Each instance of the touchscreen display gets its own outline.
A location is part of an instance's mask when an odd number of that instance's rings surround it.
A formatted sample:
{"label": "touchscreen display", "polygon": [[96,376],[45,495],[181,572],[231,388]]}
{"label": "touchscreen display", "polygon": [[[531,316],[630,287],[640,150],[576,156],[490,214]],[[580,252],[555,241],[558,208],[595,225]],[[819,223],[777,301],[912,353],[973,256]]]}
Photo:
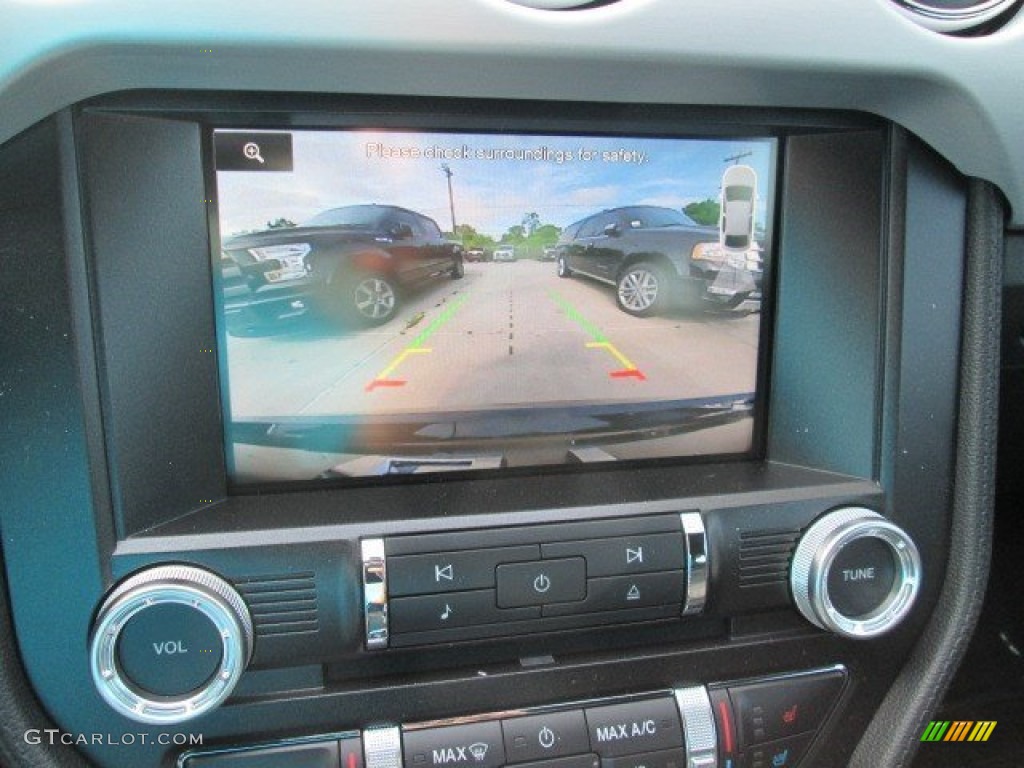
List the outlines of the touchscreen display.
{"label": "touchscreen display", "polygon": [[752,454],[754,443],[765,266],[770,262],[776,146],[772,138],[669,138],[344,130],[252,131],[214,130],[216,212],[213,223],[220,244],[214,263],[228,465],[237,484],[587,464]]}

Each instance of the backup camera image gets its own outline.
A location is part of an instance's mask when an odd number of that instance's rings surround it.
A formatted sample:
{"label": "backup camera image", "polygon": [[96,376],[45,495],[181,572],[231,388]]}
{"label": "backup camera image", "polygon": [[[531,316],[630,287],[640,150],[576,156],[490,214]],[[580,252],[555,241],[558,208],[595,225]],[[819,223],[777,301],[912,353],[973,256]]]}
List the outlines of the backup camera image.
{"label": "backup camera image", "polygon": [[228,460],[233,481],[241,484],[746,454],[754,448],[763,272],[769,259],[776,142],[768,138],[702,139],[348,130],[216,130],[214,136],[219,253],[213,258]]}

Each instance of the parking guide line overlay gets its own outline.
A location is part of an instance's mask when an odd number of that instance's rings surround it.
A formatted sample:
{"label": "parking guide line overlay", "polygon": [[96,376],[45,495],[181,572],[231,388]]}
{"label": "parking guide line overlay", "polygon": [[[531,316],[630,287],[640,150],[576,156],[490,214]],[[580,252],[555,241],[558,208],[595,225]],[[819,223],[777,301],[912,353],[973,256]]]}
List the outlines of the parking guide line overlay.
{"label": "parking guide line overlay", "polygon": [[468,295],[463,295],[447,307],[400,353],[365,387],[365,392],[372,392],[378,388],[391,388],[404,386],[407,382],[406,380],[389,378],[402,364],[408,357],[418,354],[426,354],[431,352],[432,350],[423,346],[434,333],[450,320],[455,313],[467,300]]}
{"label": "parking guide line overlay", "polygon": [[622,368],[609,372],[609,377],[618,379],[631,378],[646,382],[646,375],[627,357],[594,325],[562,297],[554,291],[549,291],[548,295],[563,311],[568,319],[573,321],[591,337],[592,341],[585,344],[588,349],[603,349],[613,356]]}

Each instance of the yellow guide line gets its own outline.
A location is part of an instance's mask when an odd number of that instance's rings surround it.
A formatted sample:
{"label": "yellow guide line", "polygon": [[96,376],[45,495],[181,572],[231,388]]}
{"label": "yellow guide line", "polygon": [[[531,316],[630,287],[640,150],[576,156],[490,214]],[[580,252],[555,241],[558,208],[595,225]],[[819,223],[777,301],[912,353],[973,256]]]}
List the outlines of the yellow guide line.
{"label": "yellow guide line", "polygon": [[627,370],[636,370],[636,366],[626,357],[610,342],[586,342],[586,348],[604,348],[614,356],[622,365]]}
{"label": "yellow guide line", "polygon": [[426,348],[405,348],[377,377],[377,379],[385,379],[402,364],[409,355],[416,353],[430,353],[432,349]]}

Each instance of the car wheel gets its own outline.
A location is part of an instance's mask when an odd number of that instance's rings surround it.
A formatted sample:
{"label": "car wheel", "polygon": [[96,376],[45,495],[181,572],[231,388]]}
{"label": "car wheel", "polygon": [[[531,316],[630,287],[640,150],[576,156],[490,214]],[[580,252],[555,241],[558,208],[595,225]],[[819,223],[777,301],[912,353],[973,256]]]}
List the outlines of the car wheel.
{"label": "car wheel", "polygon": [[559,256],[557,260],[557,273],[560,278],[568,278],[572,276],[572,271],[569,267],[566,258],[563,256]]}
{"label": "car wheel", "polygon": [[450,271],[450,277],[455,280],[462,279],[465,274],[464,262],[462,258],[458,258]]}
{"label": "car wheel", "polygon": [[350,306],[346,308],[351,310],[359,322],[371,325],[380,325],[393,318],[398,309],[399,301],[397,288],[390,278],[380,275],[365,275],[357,278],[351,283],[348,293]]}
{"label": "car wheel", "polygon": [[620,274],[616,286],[616,297],[619,307],[627,313],[636,316],[647,316],[654,315],[666,305],[669,286],[667,277],[662,269],[654,264],[646,262],[638,262],[629,266]]}

